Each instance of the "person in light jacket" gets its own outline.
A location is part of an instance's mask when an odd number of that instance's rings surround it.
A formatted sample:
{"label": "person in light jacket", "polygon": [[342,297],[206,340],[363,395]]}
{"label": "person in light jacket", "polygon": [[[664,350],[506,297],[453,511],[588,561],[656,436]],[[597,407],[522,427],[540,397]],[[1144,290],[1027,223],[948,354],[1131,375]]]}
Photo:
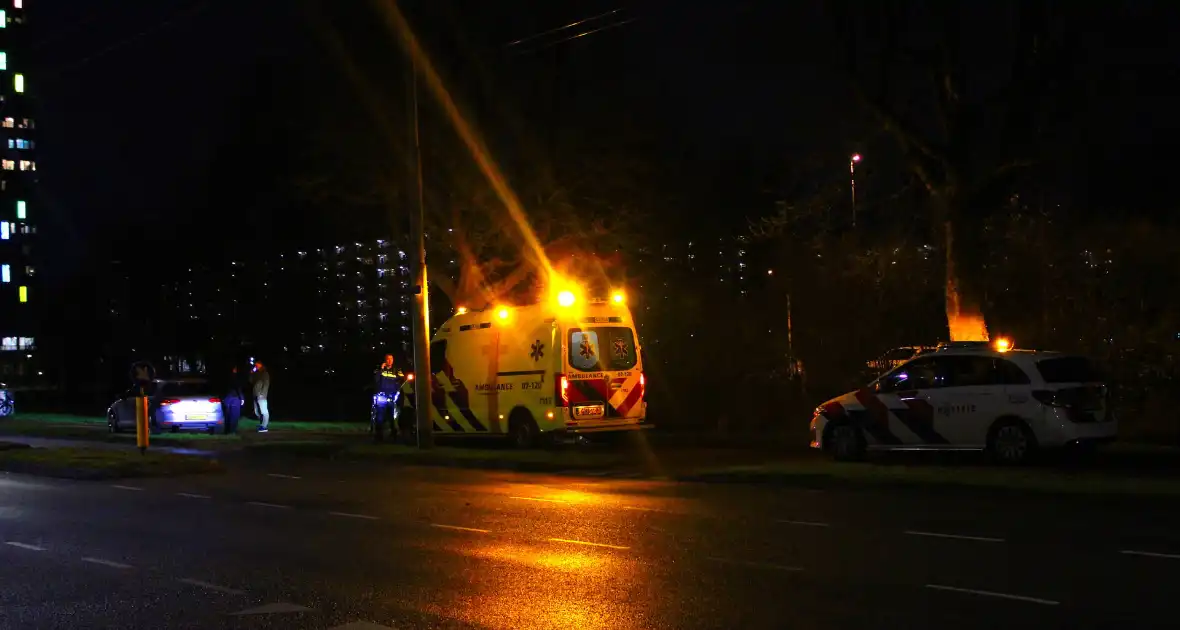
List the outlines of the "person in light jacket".
{"label": "person in light jacket", "polygon": [[260,424],[258,430],[263,433],[268,431],[269,418],[268,401],[268,396],[270,384],[270,378],[269,373],[263,363],[259,361],[255,363],[254,373],[252,377],[253,391],[255,411]]}

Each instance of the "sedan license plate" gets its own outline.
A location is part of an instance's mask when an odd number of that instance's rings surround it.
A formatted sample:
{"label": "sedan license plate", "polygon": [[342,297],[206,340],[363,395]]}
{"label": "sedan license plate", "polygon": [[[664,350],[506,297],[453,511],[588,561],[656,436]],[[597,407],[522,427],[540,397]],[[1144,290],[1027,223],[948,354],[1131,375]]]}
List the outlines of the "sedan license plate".
{"label": "sedan license plate", "polygon": [[191,415],[186,415],[186,420],[192,421],[201,420],[206,420],[207,416],[202,414],[198,415],[189,414]]}
{"label": "sedan license plate", "polygon": [[603,417],[605,413],[604,405],[584,405],[574,407],[574,417],[578,419],[599,418]]}

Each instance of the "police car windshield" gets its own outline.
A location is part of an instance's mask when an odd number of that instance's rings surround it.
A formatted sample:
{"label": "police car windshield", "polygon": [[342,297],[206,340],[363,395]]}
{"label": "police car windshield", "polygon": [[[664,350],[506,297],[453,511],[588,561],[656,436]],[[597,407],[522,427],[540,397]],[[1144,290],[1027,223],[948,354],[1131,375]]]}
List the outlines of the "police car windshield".
{"label": "police car windshield", "polygon": [[614,327],[599,327],[575,328],[570,330],[568,362],[575,369],[586,372],[627,370],[635,367],[637,360],[634,338],[631,328],[621,326]]}

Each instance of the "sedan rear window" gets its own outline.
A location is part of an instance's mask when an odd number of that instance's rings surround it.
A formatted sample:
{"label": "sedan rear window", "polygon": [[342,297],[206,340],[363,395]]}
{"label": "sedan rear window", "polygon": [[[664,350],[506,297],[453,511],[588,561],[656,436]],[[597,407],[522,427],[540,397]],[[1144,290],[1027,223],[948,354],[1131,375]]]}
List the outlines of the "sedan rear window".
{"label": "sedan rear window", "polygon": [[1061,357],[1040,360],[1036,364],[1037,369],[1046,383],[1082,383],[1103,382],[1105,378],[1092,362],[1083,357]]}
{"label": "sedan rear window", "polygon": [[192,381],[180,382],[171,381],[173,382],[161,382],[159,392],[162,395],[177,397],[198,397],[209,396],[213,394],[213,389],[209,383]]}

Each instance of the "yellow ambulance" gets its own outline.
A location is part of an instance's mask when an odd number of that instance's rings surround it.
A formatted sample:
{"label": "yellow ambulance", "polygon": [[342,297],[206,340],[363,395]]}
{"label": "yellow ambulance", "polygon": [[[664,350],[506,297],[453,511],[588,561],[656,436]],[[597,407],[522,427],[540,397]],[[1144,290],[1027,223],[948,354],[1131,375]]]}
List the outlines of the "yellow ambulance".
{"label": "yellow ambulance", "polygon": [[431,379],[430,412],[434,433],[449,436],[507,435],[516,447],[532,447],[541,436],[641,430],[646,426],[645,380],[636,330],[623,293],[616,292],[607,299],[586,299],[571,291],[559,291],[546,302],[525,306],[497,306],[473,312],[461,308],[439,328],[430,345]]}

